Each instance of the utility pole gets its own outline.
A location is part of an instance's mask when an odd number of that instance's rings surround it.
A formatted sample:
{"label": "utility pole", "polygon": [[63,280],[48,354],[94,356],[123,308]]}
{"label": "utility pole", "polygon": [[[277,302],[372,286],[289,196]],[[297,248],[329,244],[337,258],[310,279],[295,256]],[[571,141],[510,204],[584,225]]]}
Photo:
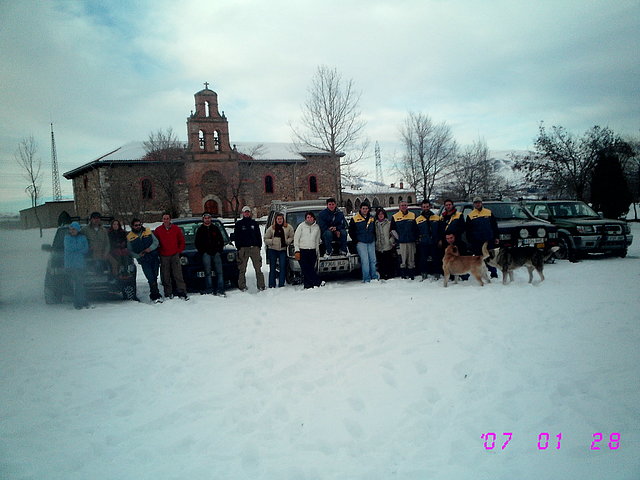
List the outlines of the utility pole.
{"label": "utility pole", "polygon": [[375,147],[376,171],[376,181],[382,184],[384,183],[382,171],[382,166],[379,143],[376,140]]}
{"label": "utility pole", "polygon": [[59,175],[57,157],[55,141],[53,127],[53,123],[51,123],[51,141],[52,175],[52,192],[54,201],[60,201],[62,198],[61,188],[59,179]]}

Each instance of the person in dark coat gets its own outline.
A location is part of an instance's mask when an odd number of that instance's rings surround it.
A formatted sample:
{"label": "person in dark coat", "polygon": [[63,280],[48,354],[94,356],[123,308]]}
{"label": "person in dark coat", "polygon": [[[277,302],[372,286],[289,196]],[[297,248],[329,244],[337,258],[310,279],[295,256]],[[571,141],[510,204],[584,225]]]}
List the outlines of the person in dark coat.
{"label": "person in dark coat", "polygon": [[[224,290],[224,281],[222,263],[222,254],[224,247],[224,240],[218,227],[212,223],[212,215],[206,211],[203,215],[203,223],[198,227],[195,237],[195,247],[202,256],[203,265],[205,270],[205,280],[206,288],[205,293],[219,296],[226,297]],[[213,288],[212,269],[212,264],[216,279],[216,289]]]}
{"label": "person in dark coat", "polygon": [[417,230],[414,213],[408,210],[408,203],[402,200],[399,204],[399,211],[392,216],[391,230],[397,234],[397,238],[400,248],[401,265],[400,266],[401,278],[407,278],[414,279],[415,269],[415,256],[416,250]]}
{"label": "person in dark coat", "polygon": [[238,252],[238,267],[239,271],[238,286],[241,291],[247,291],[246,278],[246,271],[248,264],[248,260],[251,259],[256,275],[258,291],[265,290],[265,281],[264,276],[261,270],[262,261],[261,254],[262,238],[258,224],[252,217],[251,207],[245,205],[242,209],[242,216],[244,217],[236,222],[234,230],[234,239]]}
{"label": "person in dark coat", "polygon": [[[493,248],[499,244],[499,233],[496,220],[491,211],[483,206],[483,202],[481,197],[475,197],[473,200],[474,208],[467,216],[466,223],[466,229],[467,241],[472,254],[477,255],[482,255],[482,246],[486,241],[488,244],[488,248]],[[488,268],[491,274],[491,278],[496,278],[498,277],[496,268],[489,265]]]}
{"label": "person in dark coat", "polygon": [[375,236],[376,232],[375,223],[375,219],[370,213],[370,207],[368,202],[364,201],[360,206],[359,212],[352,218],[349,224],[349,233],[351,237],[356,243],[356,248],[360,259],[362,274],[362,283],[368,283],[372,280],[377,280],[379,277],[376,271]]}
{"label": "person in dark coat", "polygon": [[340,245],[340,255],[348,255],[347,242],[346,220],[343,213],[337,206],[335,198],[328,198],[326,202],[327,207],[318,214],[317,223],[320,229],[321,235],[321,239],[325,247],[325,256],[331,256],[333,253],[333,247],[332,242],[337,239]]}
{"label": "person in dark coat", "polygon": [[442,262],[438,245],[440,238],[439,228],[441,223],[441,218],[431,210],[431,203],[428,199],[421,202],[422,213],[416,217],[416,223],[418,234],[418,255],[419,268],[422,280],[425,280],[430,274],[437,280],[440,275]]}
{"label": "person in dark coat", "polygon": [[162,303],[163,299],[159,291],[158,282],[158,278],[160,263],[158,251],[159,242],[157,238],[150,229],[145,227],[140,219],[134,218],[131,222],[131,230],[127,235],[127,248],[131,256],[136,259],[141,267],[149,285],[150,291],[150,300],[156,303]]}
{"label": "person in dark coat", "polygon": [[119,220],[115,219],[112,220],[108,234],[110,248],[109,255],[109,261],[111,265],[112,273],[114,277],[118,276],[122,267],[127,268],[129,253],[127,249],[127,233],[122,226]]}

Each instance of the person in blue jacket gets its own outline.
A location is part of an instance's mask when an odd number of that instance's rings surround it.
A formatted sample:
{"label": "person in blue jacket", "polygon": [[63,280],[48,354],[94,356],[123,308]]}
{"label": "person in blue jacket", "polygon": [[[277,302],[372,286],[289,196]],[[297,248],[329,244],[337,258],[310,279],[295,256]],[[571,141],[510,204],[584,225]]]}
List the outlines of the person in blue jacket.
{"label": "person in blue jacket", "polygon": [[414,279],[415,269],[415,256],[416,250],[417,230],[414,213],[408,210],[408,205],[406,201],[401,201],[399,205],[399,211],[392,216],[392,221],[391,230],[396,232],[400,250],[401,263],[400,268],[401,278],[407,278]]}
{"label": "person in blue jacket", "polygon": [[64,238],[64,267],[68,274],[73,287],[73,302],[75,309],[89,308],[86,296],[86,287],[85,283],[86,269],[86,262],[85,257],[89,251],[89,244],[86,236],[80,233],[81,228],[79,223],[75,221],[70,224],[68,232]]}
{"label": "person in blue jacket", "polygon": [[418,235],[418,251],[417,253],[420,273],[423,281],[430,275],[433,275],[436,280],[440,278],[441,264],[441,259],[439,253],[438,242],[440,239],[440,231],[441,217],[431,210],[431,203],[428,199],[421,202],[422,213],[416,217],[416,223]]}
{"label": "person in blue jacket", "polygon": [[[481,197],[475,197],[473,200],[474,209],[468,215],[465,223],[466,227],[467,242],[470,250],[473,255],[482,255],[482,246],[485,242],[488,243],[488,248],[495,248],[499,242],[499,234],[496,220],[491,211],[483,206],[483,202]],[[492,278],[497,278],[497,272],[496,267],[488,266]]]}
{"label": "person in blue jacket", "polygon": [[369,203],[365,200],[361,205],[359,211],[351,220],[349,224],[349,233],[351,237],[356,243],[356,249],[361,261],[362,279],[363,283],[368,283],[372,280],[376,280],[379,278],[376,272],[375,227],[375,218],[371,215]]}
{"label": "person in blue jacket", "polygon": [[317,221],[321,234],[321,238],[325,246],[325,256],[330,256],[334,253],[332,243],[336,238],[340,244],[340,255],[348,255],[347,243],[346,220],[343,213],[337,206],[335,198],[328,198],[326,202],[327,207],[319,213]]}
{"label": "person in blue jacket", "polygon": [[127,235],[127,247],[132,257],[136,259],[141,266],[150,289],[150,300],[156,303],[162,303],[163,299],[159,291],[158,284],[158,277],[160,262],[158,251],[159,242],[153,233],[150,228],[145,227],[140,219],[134,218],[131,222],[131,231]]}

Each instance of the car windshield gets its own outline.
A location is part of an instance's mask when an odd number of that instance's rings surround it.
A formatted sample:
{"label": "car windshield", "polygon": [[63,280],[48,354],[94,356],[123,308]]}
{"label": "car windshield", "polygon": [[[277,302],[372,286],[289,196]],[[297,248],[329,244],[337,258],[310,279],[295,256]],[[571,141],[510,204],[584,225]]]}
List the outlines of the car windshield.
{"label": "car windshield", "polygon": [[295,230],[297,226],[305,221],[305,216],[308,211],[314,212],[317,221],[318,213],[324,209],[311,209],[309,210],[294,212],[287,212],[286,217],[286,222]]}
{"label": "car windshield", "polygon": [[510,220],[514,219],[523,220],[528,220],[530,217],[522,206],[516,203],[486,203],[485,205],[493,214],[498,220]]}
{"label": "car windshield", "polygon": [[[195,238],[196,232],[198,228],[202,223],[201,221],[196,221],[189,223],[182,223],[177,225],[183,230],[186,246],[189,247],[194,248],[195,242]],[[229,238],[225,228],[221,222],[214,220],[213,219],[212,224],[218,228],[221,233],[223,240],[225,244],[229,243]]]}
{"label": "car windshield", "polygon": [[549,207],[553,215],[553,216],[562,218],[583,217],[598,217],[598,214],[593,209],[583,202],[564,202],[560,203],[555,203],[549,204]]}

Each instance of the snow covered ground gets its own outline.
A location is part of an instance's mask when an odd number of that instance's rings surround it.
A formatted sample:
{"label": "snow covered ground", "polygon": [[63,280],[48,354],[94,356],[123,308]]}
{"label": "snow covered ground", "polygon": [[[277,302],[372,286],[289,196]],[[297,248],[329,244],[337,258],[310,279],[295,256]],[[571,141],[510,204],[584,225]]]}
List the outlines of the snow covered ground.
{"label": "snow covered ground", "polygon": [[439,283],[399,280],[364,285],[356,281],[339,281],[307,292],[295,286],[258,293],[251,272],[249,293],[230,291],[227,299],[196,295],[188,302],[176,300],[150,305],[141,271],[139,281],[142,303],[100,302],[94,310],[76,311],[68,304],[45,307],[41,293],[47,255],[39,246],[52,240],[52,229],[41,240],[35,231],[1,231],[0,284],[0,479],[234,479],[640,479],[640,224],[632,225],[635,241],[626,259],[595,258],[575,264],[562,262],[546,266],[546,282],[528,286],[526,270],[516,272],[516,282],[505,287],[498,281],[482,288],[470,281],[445,288]]}

